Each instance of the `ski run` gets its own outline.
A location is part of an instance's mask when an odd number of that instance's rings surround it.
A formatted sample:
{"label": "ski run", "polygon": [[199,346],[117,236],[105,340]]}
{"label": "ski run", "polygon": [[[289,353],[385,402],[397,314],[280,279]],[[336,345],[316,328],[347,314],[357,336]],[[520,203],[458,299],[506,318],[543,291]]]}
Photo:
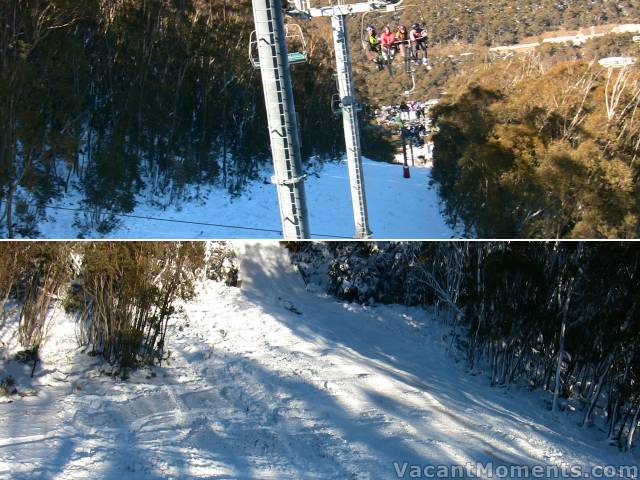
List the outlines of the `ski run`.
{"label": "ski run", "polygon": [[[121,217],[119,226],[103,236],[97,232],[85,232],[84,236],[90,238],[141,239],[260,238],[282,239],[278,200],[274,186],[269,182],[273,173],[266,169],[261,176],[262,180],[252,181],[240,196],[234,197],[222,188],[215,187],[199,200],[173,204],[162,210],[154,203],[149,202],[144,193],[139,196],[137,206],[130,214],[134,216],[158,218],[195,223],[178,223],[139,218]],[[459,235],[448,226],[441,211],[441,204],[436,187],[430,185],[431,167],[411,167],[411,178],[404,179],[401,165],[365,160],[363,165],[371,228],[376,239],[415,239],[432,238],[447,239]],[[309,165],[307,179],[305,184],[312,237],[317,238],[335,237],[352,238],[355,231],[348,172],[346,161]],[[78,218],[82,219],[84,214],[67,210],[47,209],[47,221],[38,224],[39,238],[54,239],[76,238],[79,230],[73,225]],[[64,202],[52,203],[53,206],[74,209],[83,208],[81,197],[70,194]],[[245,227],[250,229],[238,229],[208,225],[203,223]],[[259,229],[270,229],[275,231],[264,231]]]}
{"label": "ski run", "polygon": [[[594,430],[580,428],[572,418],[563,413],[555,415],[545,409],[542,394],[489,387],[487,378],[468,374],[450,346],[446,328],[431,311],[397,306],[361,306],[340,301],[323,293],[318,285],[305,285],[284,248],[276,244],[238,243],[241,287],[235,289],[216,282],[201,282],[198,299],[185,305],[185,313],[173,322],[169,358],[162,365],[135,371],[127,381],[113,379],[98,357],[90,358],[76,346],[74,321],[60,312],[53,317],[34,379],[14,361],[8,365],[24,396],[0,406],[0,479],[172,478],[303,479],[374,479],[415,478],[427,466],[492,464],[494,468],[574,465],[586,473],[601,465],[637,465],[637,459],[605,444]],[[0,326],[3,358],[18,348],[13,324]],[[481,471],[458,478],[491,478]]]}

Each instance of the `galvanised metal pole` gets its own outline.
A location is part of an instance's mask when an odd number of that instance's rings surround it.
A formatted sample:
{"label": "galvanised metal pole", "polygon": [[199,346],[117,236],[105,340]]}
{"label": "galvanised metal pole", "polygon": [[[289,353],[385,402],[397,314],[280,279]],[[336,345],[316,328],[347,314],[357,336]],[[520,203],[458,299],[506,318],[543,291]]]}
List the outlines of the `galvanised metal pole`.
{"label": "galvanised metal pole", "polygon": [[368,223],[368,217],[363,173],[360,134],[356,108],[357,103],[352,70],[352,64],[347,33],[347,16],[333,13],[332,20],[332,26],[338,78],[339,94],[341,98],[347,158],[350,179],[351,193],[356,231],[355,238],[371,238],[371,233]]}
{"label": "galvanised metal pole", "polygon": [[284,238],[289,239],[308,239],[310,235],[309,231],[302,161],[290,70],[289,65],[282,5],[281,0],[253,0],[253,9],[259,58],[275,174],[273,181],[277,187]]}

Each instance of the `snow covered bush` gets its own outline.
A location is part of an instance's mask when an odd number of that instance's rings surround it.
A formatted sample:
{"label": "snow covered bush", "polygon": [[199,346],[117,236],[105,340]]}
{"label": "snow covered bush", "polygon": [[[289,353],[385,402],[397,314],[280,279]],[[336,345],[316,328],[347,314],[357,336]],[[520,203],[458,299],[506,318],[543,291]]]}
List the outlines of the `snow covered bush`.
{"label": "snow covered bush", "polygon": [[[387,243],[380,242],[376,243],[367,242],[347,243],[336,242],[323,244],[307,244],[298,252],[293,252],[294,259],[305,276],[309,278],[321,269],[321,265],[326,264],[326,290],[340,299],[370,304],[375,303],[389,304],[394,303],[403,303],[415,305],[421,302],[425,293],[431,293],[413,282],[411,260],[421,244],[391,242]],[[312,257],[320,257],[320,263]]]}
{"label": "snow covered bush", "polygon": [[291,253],[293,260],[307,283],[314,283],[319,285],[329,293],[341,299],[370,304],[376,303],[389,304],[393,303],[410,305],[433,304],[437,299],[432,289],[422,279],[422,272],[419,267],[429,262],[437,249],[437,244],[422,242],[328,242],[324,243],[306,243],[299,246],[285,244]]}
{"label": "snow covered bush", "polygon": [[49,313],[61,289],[68,277],[69,271],[68,255],[70,245],[65,243],[45,242],[24,243],[6,242],[0,244],[0,315],[5,316],[4,307],[9,299],[13,299],[19,307],[19,336],[20,342],[24,347],[37,349],[45,335],[45,328]]}
{"label": "snow covered bush", "polygon": [[232,244],[228,242],[212,242],[207,250],[206,271],[206,277],[211,280],[218,281],[224,281],[227,286],[239,286],[237,257]]}
{"label": "snow covered bush", "polygon": [[95,353],[102,354],[109,362],[118,364],[125,369],[162,360],[169,321],[176,311],[176,303],[180,300],[189,300],[195,296],[195,281],[199,272],[205,267],[204,244],[196,242],[180,242],[128,243],[108,242],[84,244],[82,248],[82,264],[79,278],[73,287],[78,291],[73,294],[82,297],[82,307],[79,313],[81,340],[82,344],[90,345]]}
{"label": "snow covered bush", "polygon": [[4,377],[0,382],[0,396],[7,396],[14,395],[18,392],[15,386],[16,383],[14,378],[10,375]]}

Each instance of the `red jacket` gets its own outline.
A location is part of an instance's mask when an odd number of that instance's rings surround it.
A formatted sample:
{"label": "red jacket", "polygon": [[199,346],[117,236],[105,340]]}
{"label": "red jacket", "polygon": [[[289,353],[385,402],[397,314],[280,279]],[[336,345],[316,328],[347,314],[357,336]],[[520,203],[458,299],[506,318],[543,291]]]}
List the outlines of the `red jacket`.
{"label": "red jacket", "polygon": [[383,46],[392,45],[396,42],[395,34],[391,32],[387,33],[383,33],[381,36],[381,42]]}

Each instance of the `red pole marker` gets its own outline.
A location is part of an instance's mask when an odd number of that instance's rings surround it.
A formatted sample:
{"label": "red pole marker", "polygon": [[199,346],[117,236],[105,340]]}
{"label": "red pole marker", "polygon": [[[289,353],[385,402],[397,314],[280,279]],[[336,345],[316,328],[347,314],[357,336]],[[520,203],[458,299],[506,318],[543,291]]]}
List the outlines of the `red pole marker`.
{"label": "red pole marker", "polygon": [[410,173],[407,158],[407,156],[406,131],[404,127],[405,126],[401,127],[401,137],[403,153],[403,177],[406,178],[410,178]]}

